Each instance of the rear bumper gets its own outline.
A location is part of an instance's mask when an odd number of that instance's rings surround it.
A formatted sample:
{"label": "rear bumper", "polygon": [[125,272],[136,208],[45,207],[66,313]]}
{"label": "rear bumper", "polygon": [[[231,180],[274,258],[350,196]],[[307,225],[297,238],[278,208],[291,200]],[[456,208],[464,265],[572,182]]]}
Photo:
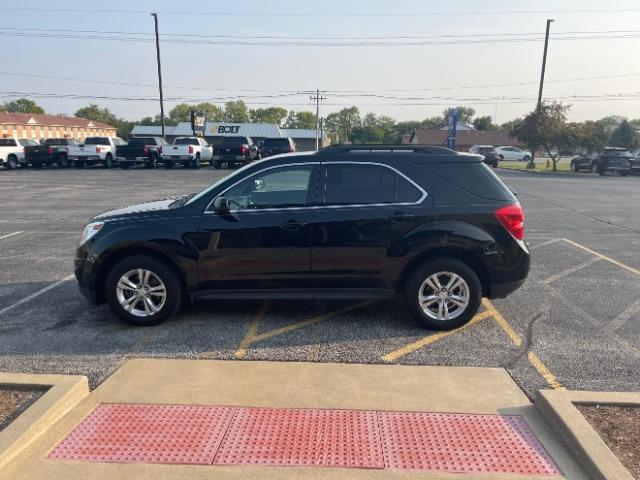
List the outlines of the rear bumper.
{"label": "rear bumper", "polygon": [[499,299],[507,297],[510,294],[521,287],[524,283],[526,279],[521,280],[512,282],[495,284],[491,285],[489,294],[488,298],[493,299]]}

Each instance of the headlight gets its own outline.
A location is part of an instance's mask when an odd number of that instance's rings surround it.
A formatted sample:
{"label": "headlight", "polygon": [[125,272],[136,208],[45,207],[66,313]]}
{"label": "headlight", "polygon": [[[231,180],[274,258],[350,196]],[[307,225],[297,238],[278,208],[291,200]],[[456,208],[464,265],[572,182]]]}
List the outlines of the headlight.
{"label": "headlight", "polygon": [[81,237],[78,244],[83,244],[97,234],[103,227],[105,223],[103,222],[93,222],[86,225],[83,230]]}

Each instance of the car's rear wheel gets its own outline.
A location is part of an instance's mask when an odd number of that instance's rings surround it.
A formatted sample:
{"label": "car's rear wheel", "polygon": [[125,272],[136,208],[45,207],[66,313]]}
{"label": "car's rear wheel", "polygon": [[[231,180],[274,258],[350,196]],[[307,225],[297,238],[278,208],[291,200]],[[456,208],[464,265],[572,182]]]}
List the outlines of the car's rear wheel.
{"label": "car's rear wheel", "polygon": [[158,159],[156,155],[151,155],[148,161],[145,162],[145,167],[149,169],[153,169],[157,167],[157,165]]}
{"label": "car's rear wheel", "polygon": [[529,155],[525,155],[522,159],[523,160],[521,161],[530,162],[531,158]]}
{"label": "car's rear wheel", "polygon": [[197,153],[193,162],[192,163],[192,168],[197,169],[201,168],[200,167],[200,155],[201,154]]}
{"label": "car's rear wheel", "polygon": [[59,168],[63,168],[65,169],[69,167],[69,163],[67,155],[63,154],[58,157],[56,163],[58,167]]}
{"label": "car's rear wheel", "polygon": [[220,161],[212,161],[212,165],[214,169],[221,169],[222,167],[222,162]]}
{"label": "car's rear wheel", "polygon": [[104,164],[103,162],[103,164],[104,168],[108,169],[112,168],[113,164],[113,158],[111,154],[110,153],[105,156]]}
{"label": "car's rear wheel", "polygon": [[165,263],[152,257],[143,255],[136,255],[122,260],[113,267],[109,273],[106,283],[106,297],[110,306],[119,317],[131,324],[141,326],[155,325],[168,319],[176,313],[182,302],[182,285],[176,273]]}
{"label": "car's rear wheel", "polygon": [[10,170],[16,169],[18,165],[18,161],[16,156],[14,155],[9,155],[7,159],[7,164],[6,168]]}
{"label": "car's rear wheel", "polygon": [[467,265],[455,259],[447,257],[442,257],[427,262],[413,272],[405,285],[405,300],[410,311],[417,322],[427,328],[439,330],[450,330],[466,324],[476,313],[480,306],[482,295],[482,288],[477,274]]}

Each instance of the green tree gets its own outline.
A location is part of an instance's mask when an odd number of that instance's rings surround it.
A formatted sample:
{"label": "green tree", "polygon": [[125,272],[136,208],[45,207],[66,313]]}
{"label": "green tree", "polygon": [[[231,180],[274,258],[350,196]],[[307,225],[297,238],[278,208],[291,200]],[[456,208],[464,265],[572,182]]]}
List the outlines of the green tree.
{"label": "green tree", "polygon": [[158,126],[161,125],[160,115],[157,115],[153,117],[147,116],[148,117],[143,117],[139,122],[140,125],[154,126]]}
{"label": "green tree", "polygon": [[638,132],[627,119],[624,119],[612,133],[610,141],[612,146],[621,147],[629,149],[637,147],[640,143],[640,136]]}
{"label": "green tree", "polygon": [[458,113],[457,120],[458,122],[462,122],[467,123],[471,122],[475,114],[475,110],[471,107],[463,106],[459,106],[453,107],[448,108],[443,111],[442,119],[446,122],[448,122],[449,116],[452,111],[457,108]]}
{"label": "green tree", "polygon": [[174,106],[169,112],[167,116],[166,120],[174,124],[181,122],[186,122],[190,121],[190,112],[194,107],[186,103],[181,103]]}
{"label": "green tree", "polygon": [[224,113],[223,109],[216,105],[208,102],[203,102],[194,106],[195,111],[204,113],[207,121],[218,122],[223,121],[224,117]]}
{"label": "green tree", "polygon": [[270,123],[282,126],[288,113],[286,109],[281,107],[270,107],[266,108],[262,108],[254,109],[249,110],[249,117],[251,122],[258,123]]}
{"label": "green tree", "polygon": [[352,135],[355,129],[361,126],[361,120],[359,111],[357,107],[354,106],[349,108],[345,108],[337,112],[332,113],[327,116],[325,120],[325,130],[332,134],[332,135],[336,141],[341,142],[352,141]]}
{"label": "green tree", "polygon": [[496,130],[499,127],[493,123],[493,120],[491,116],[480,116],[482,117],[477,117],[473,120],[472,124],[477,130],[482,131]]}
{"label": "green tree", "polygon": [[296,112],[290,110],[284,123],[284,128],[297,129],[315,129],[316,125],[316,117],[314,113],[308,111],[304,111]]}
{"label": "green tree", "polygon": [[518,118],[511,120],[500,125],[500,129],[505,131],[512,137],[515,135],[512,135],[513,130],[517,128],[518,126],[522,124],[523,120],[522,118]]}
{"label": "green tree", "polygon": [[602,121],[585,121],[587,122],[570,124],[570,128],[575,132],[574,134],[575,146],[581,150],[586,155],[603,151],[604,147],[608,144],[610,135]]}
{"label": "green tree", "polygon": [[553,102],[543,104],[538,108],[527,115],[522,122],[512,130],[511,135],[525,143],[531,151],[533,157],[537,148],[542,148],[545,153],[550,156],[553,163],[553,170],[556,171],[558,162],[563,151],[575,144],[575,134],[572,130],[567,128],[566,115],[569,107],[562,104]]}
{"label": "green tree", "polygon": [[180,122],[190,122],[191,118],[191,111],[201,112],[204,113],[207,121],[222,121],[224,116],[223,110],[219,107],[208,102],[204,102],[197,104],[192,104],[182,103],[178,104],[173,108],[170,111],[167,117],[167,121],[173,124],[176,124]]}
{"label": "green tree", "polygon": [[44,114],[45,110],[41,107],[37,105],[34,101],[25,98],[21,98],[7,103],[4,106],[7,112],[23,113]]}
{"label": "green tree", "polygon": [[106,123],[110,125],[114,125],[119,119],[107,108],[102,108],[95,104],[89,104],[88,106],[80,108],[75,112],[75,116],[78,117],[101,122]]}
{"label": "green tree", "polygon": [[6,107],[5,105],[0,103],[0,112],[6,112]]}
{"label": "green tree", "polygon": [[241,99],[237,101],[230,101],[225,103],[223,120],[227,122],[245,123],[249,121],[249,114],[248,109],[246,105]]}

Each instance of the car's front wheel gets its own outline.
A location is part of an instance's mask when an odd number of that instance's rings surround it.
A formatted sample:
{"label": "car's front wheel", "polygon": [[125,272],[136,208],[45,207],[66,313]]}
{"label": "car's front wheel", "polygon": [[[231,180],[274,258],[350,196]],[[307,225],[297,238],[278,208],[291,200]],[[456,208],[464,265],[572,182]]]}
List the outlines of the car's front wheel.
{"label": "car's front wheel", "polygon": [[480,281],[476,273],[467,265],[453,258],[443,257],[427,262],[413,272],[405,285],[405,300],[410,311],[417,322],[427,328],[439,330],[449,330],[460,327],[470,321],[480,307],[482,295],[482,289]]}
{"label": "car's front wheel", "polygon": [[522,161],[526,162],[530,162],[531,161],[531,157],[529,155],[525,155],[522,159]]}
{"label": "car's front wheel", "polygon": [[179,277],[167,264],[150,256],[136,255],[122,260],[115,265],[108,274],[106,285],[106,298],[113,311],[121,318],[132,325],[147,326],[158,324],[173,316],[177,311],[182,301],[182,287]]}

